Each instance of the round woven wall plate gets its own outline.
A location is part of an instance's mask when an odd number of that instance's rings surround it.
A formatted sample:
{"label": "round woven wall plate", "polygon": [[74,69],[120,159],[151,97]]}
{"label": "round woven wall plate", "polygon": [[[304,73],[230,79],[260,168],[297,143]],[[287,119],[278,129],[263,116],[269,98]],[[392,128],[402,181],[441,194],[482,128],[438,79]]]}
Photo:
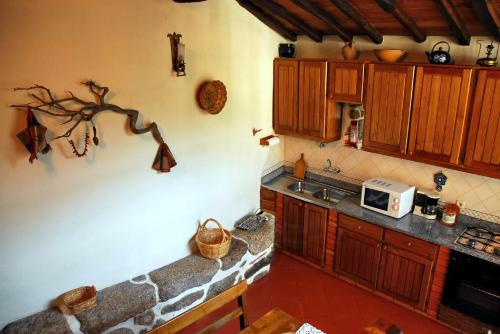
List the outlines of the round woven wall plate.
{"label": "round woven wall plate", "polygon": [[201,108],[211,114],[218,114],[223,108],[226,102],[227,98],[227,93],[225,85],[221,81],[215,80],[217,81],[209,81],[202,84],[198,92],[198,102]]}

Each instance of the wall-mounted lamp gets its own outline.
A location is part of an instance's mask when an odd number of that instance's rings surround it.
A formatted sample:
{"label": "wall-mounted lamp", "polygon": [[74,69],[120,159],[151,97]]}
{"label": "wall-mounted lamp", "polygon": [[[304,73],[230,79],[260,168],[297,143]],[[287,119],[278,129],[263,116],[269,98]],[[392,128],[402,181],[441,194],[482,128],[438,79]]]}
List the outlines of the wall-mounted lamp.
{"label": "wall-mounted lamp", "polygon": [[186,74],[185,69],[186,65],[184,59],[185,61],[185,45],[179,42],[182,35],[174,32],[173,34],[167,34],[170,39],[172,59],[173,70],[177,73],[177,76],[185,76]]}

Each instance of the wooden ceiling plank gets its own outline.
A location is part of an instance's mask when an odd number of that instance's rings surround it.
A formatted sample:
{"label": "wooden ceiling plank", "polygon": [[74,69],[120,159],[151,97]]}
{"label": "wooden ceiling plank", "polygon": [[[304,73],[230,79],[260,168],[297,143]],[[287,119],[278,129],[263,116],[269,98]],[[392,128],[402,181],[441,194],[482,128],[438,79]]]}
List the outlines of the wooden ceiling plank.
{"label": "wooden ceiling plank", "polygon": [[494,1],[490,0],[477,0],[472,3],[473,7],[476,12],[478,17],[483,24],[497,40],[500,40],[500,14],[496,5]]}
{"label": "wooden ceiling plank", "polygon": [[383,35],[371,24],[366,19],[349,1],[343,0],[330,0],[331,4],[332,3],[339,9],[347,16],[355,22],[370,38],[374,43],[381,44],[383,41]]}
{"label": "wooden ceiling plank", "polygon": [[470,45],[470,41],[471,37],[469,32],[460,14],[454,4],[449,0],[435,0],[437,4],[439,9],[447,21],[450,28],[457,39],[460,45]]}
{"label": "wooden ceiling plank", "polygon": [[266,13],[265,14],[262,10],[246,0],[237,0],[238,3],[249,12],[266,25],[271,29],[283,37],[291,41],[297,41],[297,34],[289,30],[285,27],[278,21]]}
{"label": "wooden ceiling plank", "polygon": [[316,17],[324,22],[344,41],[351,42],[353,37],[352,34],[348,33],[341,27],[337,23],[335,18],[318,6],[308,0],[292,0],[295,4],[307,11]]}
{"label": "wooden ceiling plank", "polygon": [[426,40],[426,36],[423,32],[417,25],[413,19],[409,17],[403,9],[393,0],[375,0],[378,4],[383,10],[392,14],[411,34],[414,38],[416,42],[421,43]]}
{"label": "wooden ceiling plank", "polygon": [[317,42],[322,42],[322,34],[318,31],[312,28],[308,25],[302,20],[298,17],[291,13],[287,10],[279,5],[269,0],[247,0],[250,2],[264,10],[269,12],[284,19],[302,31],[313,40]]}

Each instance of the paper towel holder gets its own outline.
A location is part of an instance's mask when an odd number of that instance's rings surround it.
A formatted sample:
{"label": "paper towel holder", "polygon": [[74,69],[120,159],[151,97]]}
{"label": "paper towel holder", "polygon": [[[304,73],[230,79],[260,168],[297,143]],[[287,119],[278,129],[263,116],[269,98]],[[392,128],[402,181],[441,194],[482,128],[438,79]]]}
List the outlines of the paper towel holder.
{"label": "paper towel holder", "polygon": [[260,138],[260,145],[265,146],[269,146],[269,142],[268,141],[273,138],[277,136],[274,135],[270,135],[262,138]]}

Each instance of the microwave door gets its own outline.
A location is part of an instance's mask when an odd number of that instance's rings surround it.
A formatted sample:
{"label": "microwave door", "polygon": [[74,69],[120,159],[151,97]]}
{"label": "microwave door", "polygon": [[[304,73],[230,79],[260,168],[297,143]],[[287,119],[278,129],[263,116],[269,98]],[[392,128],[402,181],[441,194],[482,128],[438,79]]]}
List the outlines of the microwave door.
{"label": "microwave door", "polygon": [[372,207],[380,210],[387,211],[388,211],[390,194],[385,192],[380,191],[367,188],[365,188],[364,197],[364,205]]}

